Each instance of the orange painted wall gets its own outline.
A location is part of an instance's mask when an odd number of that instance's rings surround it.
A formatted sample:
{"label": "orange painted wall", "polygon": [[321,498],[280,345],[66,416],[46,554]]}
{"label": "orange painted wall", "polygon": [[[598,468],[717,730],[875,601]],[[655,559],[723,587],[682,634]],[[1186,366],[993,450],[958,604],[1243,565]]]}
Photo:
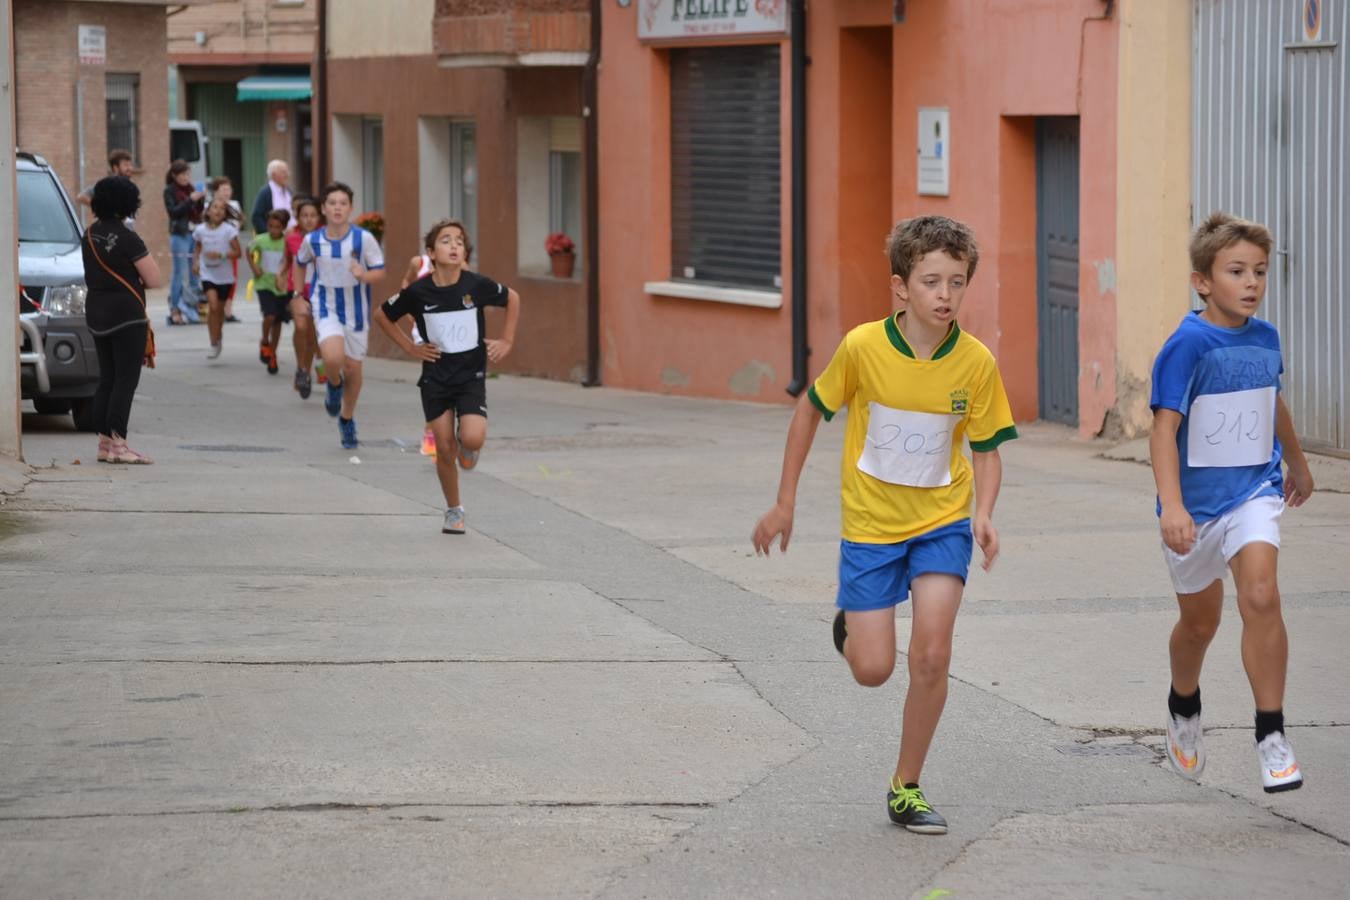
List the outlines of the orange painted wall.
{"label": "orange painted wall", "polygon": [[[1115,299],[1114,294],[1115,200],[1116,21],[1102,20],[1103,0],[1042,0],[1033,4],[992,4],[984,0],[908,3],[906,21],[892,26],[890,1],[841,0],[811,5],[808,18],[808,315],[811,376],[822,370],[845,330],[890,311],[882,244],[891,223],[926,212],[948,215],[972,224],[981,243],[981,262],[961,316],[963,325],[997,354],[1018,420],[1037,418],[1035,179],[1035,116],[1081,115],[1080,300],[1080,413],[1083,433],[1094,433],[1114,400]],[[783,42],[783,307],[767,310],[645,295],[642,283],[669,278],[669,89],[665,49],[641,45],[637,38],[636,8],[605,4],[601,107],[600,196],[602,331],[605,381],[608,385],[709,396],[781,401],[791,374],[789,71]],[[916,190],[916,109],[942,105],[951,109],[951,197],[919,197]]]}
{"label": "orange painted wall", "polygon": [[[1097,268],[1113,266],[1115,239],[1115,20],[1091,21],[1105,10],[1101,0],[1048,0],[1035,4],[1000,4],[954,0],[946,3],[907,4],[907,21],[895,27],[894,143],[897,163],[893,199],[896,217],[929,213],[949,215],[972,224],[981,243],[982,259],[961,314],[962,325],[988,345],[997,357],[1018,420],[1037,418],[1035,183],[1034,116],[1080,115],[1080,419],[1084,433],[1093,433],[1113,398],[1115,329],[1114,289],[1099,291]],[[951,112],[951,197],[918,197],[916,190],[916,107],[947,106]],[[1103,373],[1100,390],[1085,394],[1084,384],[1095,385],[1097,372]]]}

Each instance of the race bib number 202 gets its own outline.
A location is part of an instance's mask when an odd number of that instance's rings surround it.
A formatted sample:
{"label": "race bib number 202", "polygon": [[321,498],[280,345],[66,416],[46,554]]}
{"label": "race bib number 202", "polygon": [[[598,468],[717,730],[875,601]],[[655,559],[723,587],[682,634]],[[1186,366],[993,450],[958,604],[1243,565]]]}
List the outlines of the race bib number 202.
{"label": "race bib number 202", "polygon": [[870,401],[868,430],[863,451],[857,463],[858,470],[890,484],[924,488],[942,487],[951,484],[952,434],[962,416],[956,415],[926,413],[895,409]]}

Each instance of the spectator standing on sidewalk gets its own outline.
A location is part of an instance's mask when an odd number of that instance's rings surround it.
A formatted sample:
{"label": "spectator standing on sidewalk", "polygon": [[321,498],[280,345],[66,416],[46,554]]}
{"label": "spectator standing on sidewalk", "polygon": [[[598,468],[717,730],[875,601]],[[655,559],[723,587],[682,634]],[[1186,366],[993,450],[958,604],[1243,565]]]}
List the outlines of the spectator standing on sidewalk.
{"label": "spectator standing on sidewalk", "polygon": [[96,219],[85,232],[82,248],[87,291],[86,319],[94,340],[99,363],[99,381],[93,402],[94,423],[98,434],[98,461],[111,463],[148,464],[153,460],[127,446],[129,415],[143,365],[153,365],[153,335],[145,302],[145,291],[161,284],[160,270],[139,236],[125,225],[125,220],[134,216],[140,205],[140,190],[127,177],[111,176],[96,182],[91,195],[91,208]]}
{"label": "spectator standing on sidewalk", "polygon": [[285,160],[275,159],[268,163],[266,170],[267,181],[257,194],[251,210],[250,221],[256,234],[261,235],[267,231],[267,217],[273,210],[284,210],[287,214],[287,225],[290,226],[294,198],[289,188],[290,169]]}
{"label": "spectator standing on sidewalk", "polygon": [[180,159],[173,161],[167,173],[163,201],[169,218],[170,246],[173,263],[169,299],[169,325],[180,325],[200,322],[200,317],[196,305],[196,292],[192,281],[193,230],[202,218],[201,202],[205,192],[197,189],[191,184],[191,170],[187,162]]}
{"label": "spectator standing on sidewalk", "polygon": [[[124,149],[113,149],[108,156],[109,175],[120,176],[130,179],[134,170],[134,163],[131,153]],[[92,204],[93,185],[90,185],[80,192],[75,199],[78,204],[88,207]],[[128,229],[134,230],[134,217],[129,217],[124,223]]]}

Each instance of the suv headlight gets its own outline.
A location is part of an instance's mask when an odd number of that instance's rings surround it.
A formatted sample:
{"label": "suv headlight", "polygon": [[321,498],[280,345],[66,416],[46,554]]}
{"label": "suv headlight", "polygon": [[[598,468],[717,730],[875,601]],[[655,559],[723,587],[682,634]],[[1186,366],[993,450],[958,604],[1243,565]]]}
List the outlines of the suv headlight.
{"label": "suv headlight", "polygon": [[74,316],[83,317],[86,312],[87,287],[82,284],[69,285],[47,288],[42,305],[43,310],[53,316]]}

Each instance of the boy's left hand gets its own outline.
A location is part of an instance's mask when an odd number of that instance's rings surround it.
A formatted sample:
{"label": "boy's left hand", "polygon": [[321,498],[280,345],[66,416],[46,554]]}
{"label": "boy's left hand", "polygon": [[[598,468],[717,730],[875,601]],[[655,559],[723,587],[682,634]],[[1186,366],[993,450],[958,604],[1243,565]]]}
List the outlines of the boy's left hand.
{"label": "boy's left hand", "polygon": [[1291,507],[1299,507],[1309,499],[1314,489],[1314,482],[1309,466],[1304,465],[1299,467],[1289,466],[1286,475],[1284,485],[1286,504]]}
{"label": "boy's left hand", "polygon": [[485,342],[489,359],[491,362],[497,362],[505,358],[510,352],[513,346],[513,342],[500,339],[487,339]]}
{"label": "boy's left hand", "polygon": [[988,572],[992,567],[999,554],[999,540],[997,530],[993,524],[991,519],[986,516],[977,516],[972,523],[972,528],[974,539],[981,549],[985,557],[981,567]]}
{"label": "boy's left hand", "polygon": [[350,266],[351,273],[359,280],[364,274],[366,270],[358,261],[353,261]]}

